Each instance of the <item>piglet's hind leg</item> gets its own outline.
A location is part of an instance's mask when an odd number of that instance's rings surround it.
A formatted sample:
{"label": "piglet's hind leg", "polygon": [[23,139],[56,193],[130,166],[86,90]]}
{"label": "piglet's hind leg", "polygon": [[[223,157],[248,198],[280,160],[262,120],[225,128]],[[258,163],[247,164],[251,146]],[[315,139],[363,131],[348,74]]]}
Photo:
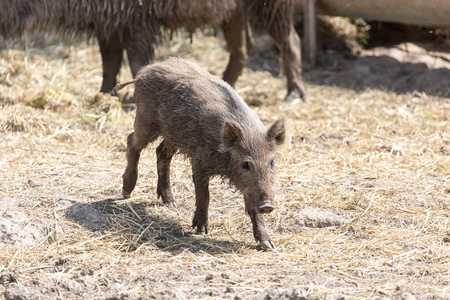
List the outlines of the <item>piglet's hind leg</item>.
{"label": "piglet's hind leg", "polygon": [[156,150],[157,158],[157,171],[158,175],[157,192],[158,198],[161,197],[164,203],[170,207],[176,207],[176,205],[171,191],[170,184],[170,165],[172,158],[176,153],[178,149],[169,143],[165,140],[163,140]]}
{"label": "piglet's hind leg", "polygon": [[157,138],[157,134],[145,133],[147,134],[140,134],[137,130],[128,136],[127,143],[127,166],[124,174],[123,175],[123,186],[122,193],[125,198],[129,198],[131,194],[135,187],[138,175],[138,165],[140,157],[141,152],[148,144]]}

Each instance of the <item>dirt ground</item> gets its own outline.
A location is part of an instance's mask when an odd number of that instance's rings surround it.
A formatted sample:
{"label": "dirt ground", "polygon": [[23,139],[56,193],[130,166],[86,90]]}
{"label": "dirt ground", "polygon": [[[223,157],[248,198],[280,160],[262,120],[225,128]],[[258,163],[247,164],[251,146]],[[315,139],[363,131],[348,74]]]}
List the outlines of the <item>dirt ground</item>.
{"label": "dirt ground", "polygon": [[[269,37],[260,34],[248,66],[235,88],[268,126],[280,115],[288,115],[289,141],[277,156],[278,190],[274,212],[264,218],[277,250],[263,251],[253,239],[250,219],[244,212],[242,196],[217,178],[211,184],[210,235],[196,236],[190,227],[194,209],[194,194],[189,161],[177,156],[172,163],[172,186],[178,206],[175,210],[164,206],[156,197],[155,143],[142,153],[137,187],[129,200],[120,199],[122,174],[125,167],[126,136],[133,131],[133,103],[119,102],[117,98],[97,93],[101,83],[101,61],[97,44],[76,37],[69,41],[53,34],[28,34],[18,41],[0,41],[0,164],[2,171],[0,182],[0,299],[331,299],[450,299],[450,40],[434,38],[408,39],[373,47],[357,47],[342,39],[322,39],[317,69],[307,69],[304,75],[309,101],[293,105],[282,103],[286,92],[278,54]],[[220,77],[227,63],[226,47],[220,32],[216,38],[206,29],[196,34],[192,45],[183,33],[158,48],[157,62],[175,54],[194,61]],[[126,65],[121,72],[119,82],[132,78]],[[341,18],[328,18],[329,25],[339,29]],[[120,99],[130,99],[131,88],[120,95]]]}

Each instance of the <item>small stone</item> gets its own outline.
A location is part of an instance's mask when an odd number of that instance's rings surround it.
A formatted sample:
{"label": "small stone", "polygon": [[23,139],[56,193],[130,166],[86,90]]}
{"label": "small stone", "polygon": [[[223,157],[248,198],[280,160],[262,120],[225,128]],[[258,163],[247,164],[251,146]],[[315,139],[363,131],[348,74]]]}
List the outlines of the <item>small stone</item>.
{"label": "small stone", "polygon": [[207,281],[211,281],[213,279],[214,275],[212,274],[208,274],[207,276],[206,274],[205,280]]}

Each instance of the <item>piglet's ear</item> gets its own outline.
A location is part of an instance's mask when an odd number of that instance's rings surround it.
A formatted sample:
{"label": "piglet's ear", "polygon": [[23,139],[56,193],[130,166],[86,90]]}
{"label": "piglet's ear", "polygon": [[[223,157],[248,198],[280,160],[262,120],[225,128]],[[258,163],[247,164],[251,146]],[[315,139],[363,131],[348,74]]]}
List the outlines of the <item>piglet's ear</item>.
{"label": "piglet's ear", "polygon": [[244,136],[243,130],[239,124],[232,122],[226,122],[224,126],[223,133],[223,143],[225,147],[225,148],[229,149],[234,147],[242,143]]}
{"label": "piglet's ear", "polygon": [[285,123],[285,119],[283,115],[271,126],[267,132],[267,140],[269,143],[273,143],[277,146],[281,145],[284,143],[286,135]]}

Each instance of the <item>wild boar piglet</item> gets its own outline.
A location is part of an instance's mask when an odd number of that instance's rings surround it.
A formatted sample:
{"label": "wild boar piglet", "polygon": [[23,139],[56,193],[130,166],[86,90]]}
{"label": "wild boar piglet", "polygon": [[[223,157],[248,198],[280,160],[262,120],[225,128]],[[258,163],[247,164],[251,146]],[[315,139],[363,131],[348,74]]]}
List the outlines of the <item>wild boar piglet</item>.
{"label": "wild boar piglet", "polygon": [[164,139],[156,149],[158,182],[157,187],[157,194],[165,204],[174,207],[175,203],[170,186],[170,165],[173,155],[180,152],[191,159],[196,198],[196,208],[192,225],[199,234],[208,233],[209,181],[212,176],[220,176],[229,180],[244,196],[245,208],[252,221],[254,237],[264,248],[275,248],[266,230],[262,214],[271,212],[274,208],[273,204],[275,179],[275,151],[285,140],[285,122],[282,116],[267,130],[259,118],[246,104],[243,100],[228,84],[189,61],[177,58],[170,58],[166,62],[146,66],[140,70],[135,80],[117,86],[113,91],[113,94],[128,84],[135,83],[136,115],[133,132],[127,138],[127,165],[123,178],[123,197],[129,197],[135,186],[138,175],[138,163],[141,150],[160,136]]}

